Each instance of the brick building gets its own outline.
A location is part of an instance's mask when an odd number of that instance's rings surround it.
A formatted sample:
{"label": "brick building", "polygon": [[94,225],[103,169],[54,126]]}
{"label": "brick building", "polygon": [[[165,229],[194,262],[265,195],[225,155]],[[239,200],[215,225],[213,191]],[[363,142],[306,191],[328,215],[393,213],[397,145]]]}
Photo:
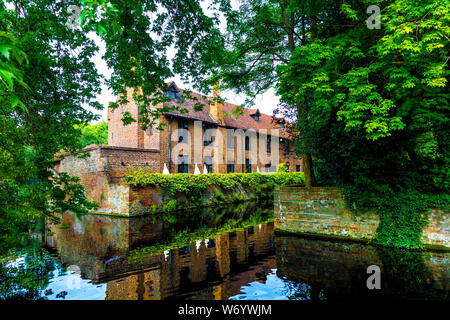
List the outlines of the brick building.
{"label": "brick building", "polygon": [[[154,107],[171,106],[175,104],[181,105],[190,112],[181,114],[177,111],[171,111],[166,113],[157,120],[157,124],[144,131],[140,128],[140,122],[134,122],[124,127],[122,121],[122,114],[127,111],[138,120],[138,108],[132,100],[132,90],[128,91],[128,104],[115,109],[108,108],[108,145],[114,147],[132,148],[138,150],[151,150],[159,152],[159,168],[151,167],[157,172],[162,172],[165,164],[171,173],[194,173],[196,165],[200,172],[213,172],[217,173],[238,172],[261,172],[276,171],[277,163],[284,163],[288,165],[290,171],[303,171],[303,165],[300,157],[296,156],[290,135],[286,130],[284,121],[262,113],[257,109],[244,109],[240,117],[231,116],[231,110],[237,106],[227,102],[211,102],[212,98],[203,99],[202,94],[192,93],[199,101],[185,100],[181,98],[182,90],[173,81],[168,87],[166,95],[173,100]],[[202,111],[194,111],[195,102],[201,102],[204,106]],[[155,129],[161,122],[166,124],[163,131]],[[219,95],[218,90],[214,90],[214,96]]]}

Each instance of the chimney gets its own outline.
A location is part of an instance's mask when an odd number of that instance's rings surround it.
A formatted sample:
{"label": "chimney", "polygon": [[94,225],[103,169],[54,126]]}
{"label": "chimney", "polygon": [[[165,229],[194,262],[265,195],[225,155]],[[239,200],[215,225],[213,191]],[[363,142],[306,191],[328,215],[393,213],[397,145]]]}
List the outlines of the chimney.
{"label": "chimney", "polygon": [[221,124],[224,124],[223,113],[223,106],[222,102],[216,100],[219,99],[220,94],[219,83],[218,81],[213,87],[213,100],[211,104],[210,105],[210,113],[213,119],[217,121]]}

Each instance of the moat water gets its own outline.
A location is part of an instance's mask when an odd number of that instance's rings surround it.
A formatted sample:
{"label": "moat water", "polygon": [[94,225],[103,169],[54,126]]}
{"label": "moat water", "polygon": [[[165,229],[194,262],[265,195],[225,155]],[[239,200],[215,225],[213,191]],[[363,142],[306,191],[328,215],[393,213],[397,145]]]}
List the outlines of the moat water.
{"label": "moat water", "polygon": [[[34,234],[35,240],[25,247],[14,250],[0,261],[0,299],[97,300],[160,300],[164,299],[203,300],[283,300],[418,299],[449,300],[450,281],[450,254],[441,252],[420,252],[377,248],[365,244],[329,241],[296,237],[275,235],[273,223],[257,223],[229,232],[222,232],[208,238],[182,241],[178,237],[176,242],[164,247],[160,245],[154,235],[168,233],[167,229],[148,217],[125,219],[102,216],[86,216],[79,219],[69,214],[65,214],[61,225],[52,227],[50,232]],[[378,265],[381,270],[380,279],[381,289],[368,290],[367,281],[369,275],[366,268],[371,265]]]}

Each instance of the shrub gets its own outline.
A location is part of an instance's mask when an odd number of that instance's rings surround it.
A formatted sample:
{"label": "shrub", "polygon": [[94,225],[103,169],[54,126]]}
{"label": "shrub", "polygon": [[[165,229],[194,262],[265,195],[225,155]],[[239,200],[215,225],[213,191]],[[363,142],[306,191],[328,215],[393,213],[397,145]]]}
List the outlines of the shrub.
{"label": "shrub", "polygon": [[277,172],[280,173],[287,173],[289,172],[289,168],[286,164],[282,163],[280,163],[277,168]]}
{"label": "shrub", "polygon": [[153,173],[148,168],[143,168],[132,170],[131,167],[129,172],[123,180],[130,185],[139,187],[152,186],[161,188],[168,196],[170,201],[162,206],[163,217],[165,221],[174,221],[174,211],[183,207],[183,203],[178,203],[174,197],[178,193],[183,193],[186,197],[189,204],[197,207],[201,207],[205,205],[204,196],[207,187],[212,185],[217,187],[209,203],[211,205],[217,206],[230,203],[238,203],[247,200],[245,196],[245,192],[252,193],[254,198],[258,200],[273,197],[273,191],[276,186],[283,185],[295,185],[304,184],[304,177],[303,173],[286,173],[286,172],[270,174],[253,173],[207,174],[193,175],[195,174],[167,174]]}

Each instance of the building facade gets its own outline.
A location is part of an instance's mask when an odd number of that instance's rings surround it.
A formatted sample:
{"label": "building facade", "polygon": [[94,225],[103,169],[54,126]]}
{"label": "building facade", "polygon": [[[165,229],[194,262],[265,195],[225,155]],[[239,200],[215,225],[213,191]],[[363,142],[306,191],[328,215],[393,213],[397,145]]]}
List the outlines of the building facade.
{"label": "building facade", "polygon": [[[198,101],[184,100],[181,97],[183,91],[172,82],[168,87],[166,94],[172,100],[154,107],[159,108],[166,106],[180,105],[188,111],[187,113],[172,111],[166,113],[157,120],[155,125],[151,126],[145,131],[141,129],[141,124],[137,122],[124,126],[122,122],[123,112],[129,112],[133,118],[138,119],[138,108],[132,98],[132,91],[128,90],[128,104],[120,106],[116,109],[108,108],[108,146],[159,151],[159,170],[153,166],[152,170],[162,172],[165,166],[170,173],[191,173],[200,172],[204,173],[257,172],[274,172],[279,163],[285,163],[291,172],[303,171],[302,159],[295,154],[294,146],[291,142],[292,137],[286,129],[284,121],[262,113],[257,109],[243,109],[243,114],[238,117],[231,116],[231,110],[237,106],[227,102],[209,102],[216,100],[212,98],[203,99],[203,95],[196,93],[191,94]],[[197,101],[204,105],[202,111],[195,111],[194,105]],[[164,130],[155,129],[163,122]],[[219,92],[215,89],[214,96],[218,96]]]}

